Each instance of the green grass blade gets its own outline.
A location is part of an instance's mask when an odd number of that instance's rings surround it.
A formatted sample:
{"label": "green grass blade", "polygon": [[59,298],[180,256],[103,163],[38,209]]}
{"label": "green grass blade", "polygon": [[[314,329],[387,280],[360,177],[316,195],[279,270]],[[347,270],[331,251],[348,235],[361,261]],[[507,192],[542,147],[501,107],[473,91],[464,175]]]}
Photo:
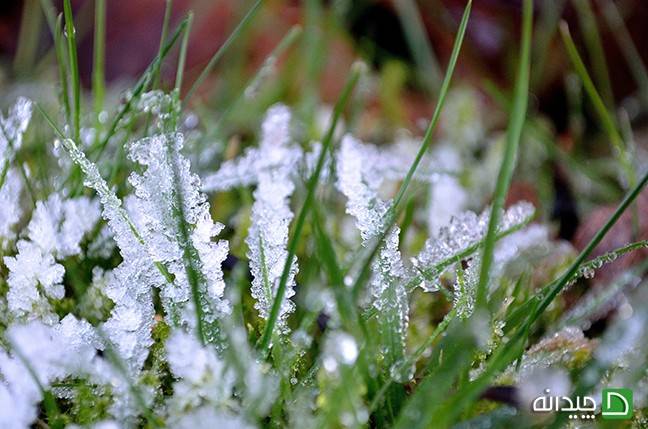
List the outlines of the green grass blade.
{"label": "green grass blade", "polygon": [[439,93],[439,95],[431,121],[427,128],[420,148],[401,185],[392,205],[392,209],[389,213],[393,216],[394,210],[399,206],[403,199],[406,191],[422,158],[431,145],[433,134],[440,117],[458,58],[465,34],[473,0],[469,0],[464,10],[445,75]]}
{"label": "green grass blade", "polygon": [[95,0],[95,28],[93,44],[93,58],[92,81],[92,89],[94,104],[95,123],[98,129],[101,123],[99,117],[104,107],[105,91],[105,77],[104,73],[105,65],[105,49],[106,37],[105,33],[106,23],[106,5],[105,0]]}
{"label": "green grass blade", "polygon": [[81,88],[79,71],[78,66],[78,60],[76,38],[76,31],[73,18],[71,4],[70,0],[64,0],[65,33],[67,41],[67,45],[69,61],[69,71],[72,77],[71,82],[73,98],[73,123],[72,127],[74,140],[79,142],[80,136],[80,129],[81,107],[80,101],[81,97]]}
{"label": "green grass blade", "polygon": [[40,31],[42,15],[38,12],[39,6],[38,0],[27,0],[23,2],[23,10],[18,37],[16,52],[13,64],[13,69],[17,76],[21,77],[29,73],[32,69],[36,57],[40,35]]}
{"label": "green grass blade", "polygon": [[195,91],[199,88],[210,73],[216,64],[232,44],[250,23],[259,10],[261,5],[263,4],[263,0],[256,0],[254,4],[235,28],[225,41],[211,58],[208,63],[194,82],[183,99],[183,108],[190,101]]}
{"label": "green grass blade", "polygon": [[[166,40],[170,23],[173,1],[174,0],[165,0],[165,11],[163,19],[162,32],[161,30],[158,52],[157,56],[160,57],[161,53],[164,48],[164,44]],[[159,89],[161,76],[160,70],[161,72],[162,61],[157,66],[154,71],[154,75],[152,85],[152,89]]]}
{"label": "green grass blade", "polygon": [[426,31],[418,6],[414,0],[396,0],[394,4],[404,31],[411,52],[417,64],[419,76],[425,87],[433,94],[437,94],[439,90],[438,82],[441,80],[442,74],[440,67],[429,40]]}
{"label": "green grass blade", "polygon": [[613,93],[608,68],[605,59],[605,55],[596,19],[589,0],[572,0],[576,10],[579,21],[579,25],[592,65],[592,70],[595,77],[603,99],[608,109],[612,109],[614,105]]}
{"label": "green grass blade", "polygon": [[581,58],[570,34],[567,24],[563,21],[560,26],[561,34],[565,48],[572,64],[580,78],[598,116],[600,121],[612,144],[616,155],[624,171],[627,184],[627,188],[632,188],[636,182],[635,170],[615,121],[598,92]]}
{"label": "green grass blade", "polygon": [[366,66],[362,63],[356,63],[351,67],[351,72],[336,104],[329,128],[322,144],[322,148],[315,169],[308,181],[306,197],[297,217],[292,237],[289,242],[286,260],[271,310],[260,343],[260,347],[264,354],[268,352],[281,305],[285,294],[286,285],[291,267],[307,216],[314,202],[316,190],[326,157],[331,150],[333,143],[335,130],[346,105]]}
{"label": "green grass blade", "polygon": [[180,92],[181,92],[184,74],[189,37],[190,36],[193,23],[193,19],[194,15],[192,11],[190,11],[187,17],[188,21],[183,36],[181,43],[176,74],[175,89],[179,97]]}
{"label": "green grass blade", "polygon": [[601,9],[613,36],[615,37],[620,48],[630,68],[631,72],[639,87],[640,98],[645,107],[648,107],[648,71],[626,26],[617,5],[614,1],[608,0],[604,2],[602,0],[598,0],[599,7]]}
{"label": "green grass blade", "polygon": [[60,97],[64,108],[66,121],[69,124],[72,120],[72,112],[69,99],[68,65],[67,60],[67,49],[63,40],[63,25],[62,16],[59,15],[56,22],[54,37],[55,50],[57,59],[59,76],[59,81],[61,86],[60,93]]}
{"label": "green grass blade", "polygon": [[515,87],[511,117],[507,131],[506,146],[496,185],[487,232],[483,249],[479,280],[476,293],[476,308],[485,307],[487,300],[488,284],[495,246],[498,227],[505,200],[512,178],[515,167],[518,148],[522,131],[526,117],[528,97],[530,66],[530,51],[532,27],[533,5],[531,0],[525,0],[523,10],[522,38],[518,71]]}

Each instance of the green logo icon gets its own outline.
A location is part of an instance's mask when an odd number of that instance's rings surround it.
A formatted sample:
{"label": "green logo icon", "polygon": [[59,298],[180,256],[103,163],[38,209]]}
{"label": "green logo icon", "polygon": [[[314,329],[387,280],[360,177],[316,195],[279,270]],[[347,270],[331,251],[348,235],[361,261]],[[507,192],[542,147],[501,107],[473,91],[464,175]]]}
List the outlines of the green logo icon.
{"label": "green logo icon", "polygon": [[606,389],[603,389],[601,405],[602,413],[602,418],[605,420],[621,420],[630,419],[633,414],[633,394],[632,390],[624,388],[610,388]]}

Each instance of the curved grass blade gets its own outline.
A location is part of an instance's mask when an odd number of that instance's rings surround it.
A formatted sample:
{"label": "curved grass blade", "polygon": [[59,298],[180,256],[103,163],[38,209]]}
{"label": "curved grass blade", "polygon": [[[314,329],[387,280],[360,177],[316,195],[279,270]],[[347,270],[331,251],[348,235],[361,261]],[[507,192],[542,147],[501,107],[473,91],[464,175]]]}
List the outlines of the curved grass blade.
{"label": "curved grass blade", "polygon": [[563,41],[569,57],[576,72],[579,76],[598,116],[600,121],[612,144],[615,153],[625,173],[625,178],[627,182],[625,188],[632,188],[636,182],[636,172],[615,121],[598,92],[580,56],[572,38],[567,24],[563,21],[560,25],[560,29]]}
{"label": "curved grass blade", "polygon": [[523,7],[523,15],[522,38],[518,71],[515,87],[511,117],[507,131],[506,146],[496,185],[482,257],[479,280],[476,293],[476,308],[483,308],[487,303],[488,284],[495,246],[498,226],[507,193],[513,176],[520,139],[526,116],[528,97],[530,66],[530,55],[533,9],[532,1],[526,0]]}

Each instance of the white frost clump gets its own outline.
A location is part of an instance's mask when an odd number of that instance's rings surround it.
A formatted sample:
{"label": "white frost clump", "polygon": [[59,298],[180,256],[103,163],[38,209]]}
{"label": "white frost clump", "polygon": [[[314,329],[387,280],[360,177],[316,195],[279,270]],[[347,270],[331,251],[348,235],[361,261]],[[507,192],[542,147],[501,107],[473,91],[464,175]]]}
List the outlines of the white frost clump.
{"label": "white frost clump", "polygon": [[39,246],[32,242],[22,240],[17,243],[18,254],[14,257],[5,257],[4,262],[9,270],[7,282],[9,289],[7,296],[8,306],[15,318],[41,319],[48,324],[56,323],[57,319],[52,310],[47,298],[60,300],[64,297],[64,288],[62,284],[64,269],[62,265],[56,263],[52,254],[44,252]]}
{"label": "white frost clump", "polygon": [[[386,215],[391,203],[381,200],[378,194],[378,189],[382,182],[382,176],[373,170],[376,160],[366,149],[367,148],[349,134],[343,138],[337,158],[338,189],[347,197],[347,212],[356,218],[356,225],[360,231],[364,246],[368,245],[383,233]],[[372,275],[370,283],[374,307],[380,311],[384,329],[392,329],[403,345],[408,323],[409,306],[405,281],[407,274],[402,262],[399,246],[399,229],[396,225],[387,234],[372,265]]]}
{"label": "white frost clump", "polygon": [[4,261],[9,271],[7,282],[9,286],[7,297],[9,309],[16,318],[40,319],[49,324],[55,323],[58,319],[51,310],[48,299],[61,300],[64,296],[64,289],[62,283],[65,268],[55,261],[81,253],[80,243],[85,234],[96,224],[99,214],[98,205],[85,197],[63,201],[59,194],[52,194],[47,201],[38,201],[27,229],[29,240],[20,240],[16,245],[18,253],[15,257],[5,257]]}
{"label": "white frost clump", "polygon": [[[478,244],[486,236],[490,214],[490,209],[486,209],[480,215],[467,211],[451,219],[449,224],[439,229],[438,233],[430,237],[426,242],[424,248],[418,256],[413,260],[413,264],[424,273],[427,281],[420,285],[425,291],[435,291],[439,289],[438,278],[445,270],[449,264],[444,264],[450,259]],[[534,213],[534,208],[529,202],[520,202],[512,206],[503,213],[498,228],[499,233],[513,228],[519,227],[529,221]],[[443,267],[435,267],[439,264],[443,264]]]}
{"label": "white frost clump", "polygon": [[38,201],[28,228],[28,233],[30,240],[38,245],[44,252],[53,254],[58,260],[81,253],[80,243],[83,237],[94,227],[100,216],[100,211],[98,202],[85,197],[64,200],[59,194],[54,193],[45,201]]}
{"label": "white frost clump", "polygon": [[168,410],[171,416],[184,414],[187,410],[196,409],[205,402],[213,406],[225,406],[231,396],[234,385],[234,376],[226,369],[225,365],[210,346],[202,346],[195,336],[176,329],[166,342],[167,360],[173,375],[177,380],[173,386],[174,394],[168,401]]}
{"label": "white frost clump", "polygon": [[55,381],[64,379],[72,374],[76,376],[90,375],[93,370],[93,363],[99,343],[90,324],[84,321],[79,321],[73,315],[68,315],[57,325],[53,327],[44,325],[36,320],[23,325],[13,325],[6,330],[6,337],[13,352],[8,353],[0,349],[0,414],[0,427],[6,428],[27,427],[37,418],[38,405],[42,400],[41,385],[45,390]]}

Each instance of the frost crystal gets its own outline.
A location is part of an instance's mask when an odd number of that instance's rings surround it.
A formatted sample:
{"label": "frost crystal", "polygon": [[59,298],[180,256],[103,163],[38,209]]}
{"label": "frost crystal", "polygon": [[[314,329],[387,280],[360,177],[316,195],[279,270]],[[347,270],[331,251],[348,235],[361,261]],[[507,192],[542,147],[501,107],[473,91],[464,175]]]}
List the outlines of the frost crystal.
{"label": "frost crystal", "polygon": [[[347,135],[343,139],[337,158],[338,187],[347,198],[347,212],[356,218],[356,222],[365,246],[382,234],[386,215],[390,204],[379,198],[377,189],[382,183],[381,175],[375,175],[373,168],[378,162],[376,155],[351,136]],[[389,329],[403,344],[408,323],[409,304],[404,280],[406,276],[399,249],[399,227],[394,227],[386,236],[372,265],[371,291],[373,298],[373,304],[380,312],[382,320],[383,330]]]}
{"label": "frost crystal", "polygon": [[[425,291],[434,291],[438,290],[437,278],[444,270],[449,259],[455,258],[463,252],[478,244],[486,235],[490,213],[490,209],[486,209],[480,215],[467,211],[451,219],[449,224],[440,228],[438,233],[427,240],[422,251],[412,263],[425,274],[427,281],[420,285]],[[528,222],[533,215],[534,209],[530,203],[521,202],[512,206],[503,213],[498,229],[500,233],[520,226]],[[444,263],[442,267],[437,266]]]}

